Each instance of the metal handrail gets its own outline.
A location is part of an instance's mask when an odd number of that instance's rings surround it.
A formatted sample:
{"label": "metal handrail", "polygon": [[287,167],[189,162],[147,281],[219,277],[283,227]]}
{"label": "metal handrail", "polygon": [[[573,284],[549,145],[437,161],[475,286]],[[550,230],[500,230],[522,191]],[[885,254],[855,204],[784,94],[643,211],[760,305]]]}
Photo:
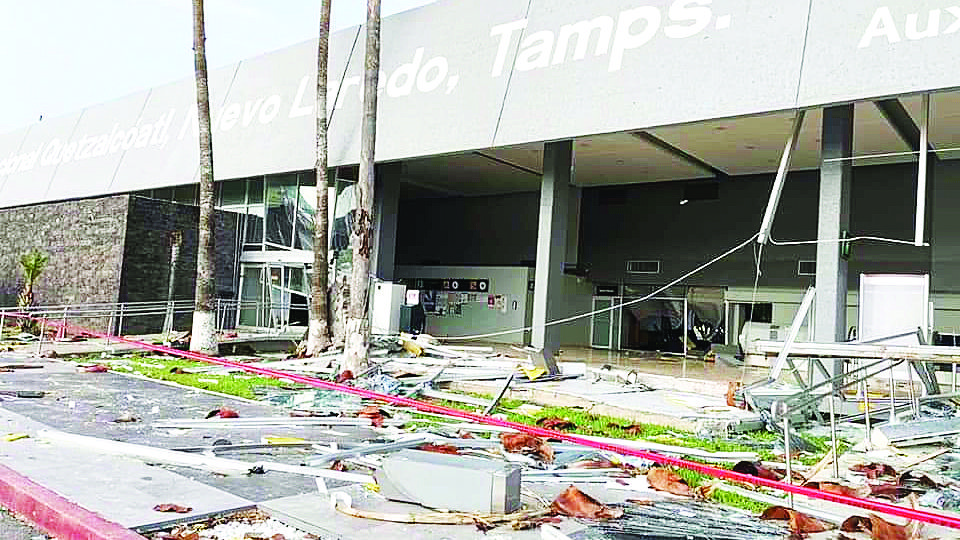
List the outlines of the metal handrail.
{"label": "metal handrail", "polygon": [[[110,332],[122,333],[124,322],[136,318],[149,317],[174,316],[192,313],[194,309],[194,301],[190,298],[168,301],[144,301],[134,302],[63,304],[31,306],[26,309],[16,306],[0,307],[0,326],[10,313],[27,313],[37,318],[67,321],[69,319],[105,319]],[[240,311],[252,310],[264,313],[267,316],[257,317],[257,327],[271,329],[281,328],[288,325],[285,318],[273,316],[278,311],[285,311],[290,309],[309,310],[309,303],[241,300],[220,298],[215,300],[217,331],[238,326]]]}

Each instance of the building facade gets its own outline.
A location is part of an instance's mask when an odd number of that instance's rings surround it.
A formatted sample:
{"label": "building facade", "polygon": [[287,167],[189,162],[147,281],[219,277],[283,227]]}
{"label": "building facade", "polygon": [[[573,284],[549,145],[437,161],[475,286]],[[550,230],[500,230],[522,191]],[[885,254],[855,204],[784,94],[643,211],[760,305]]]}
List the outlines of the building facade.
{"label": "building facade", "polygon": [[[809,336],[821,341],[845,339],[856,325],[859,275],[866,273],[929,274],[933,306],[932,330],[954,334],[960,326],[960,228],[953,208],[960,203],[960,79],[952,52],[960,42],[960,10],[946,0],[814,0],[758,3],[745,0],[443,0],[384,19],[377,157],[375,276],[428,287],[428,331],[446,335],[509,333],[491,338],[553,350],[564,344],[624,348],[662,347],[697,326],[711,339],[731,341],[746,319],[788,325],[809,285],[818,290]],[[307,42],[212,71],[210,81],[219,205],[238,216],[236,296],[255,307],[237,312],[237,323],[255,326],[302,323],[308,291],[314,202],[315,42]],[[0,205],[9,214],[82,204],[106,205],[121,194],[192,203],[199,170],[192,78],[152,89],[0,136]],[[337,218],[346,217],[359,156],[363,52],[360,26],[334,33],[330,48],[330,165],[339,180]],[[543,324],[645,296],[675,282],[650,300],[557,325]],[[756,243],[771,193],[780,193],[771,226]],[[742,247],[695,273],[689,272],[742,243]],[[40,245],[54,246],[60,241],[38,235]]]}

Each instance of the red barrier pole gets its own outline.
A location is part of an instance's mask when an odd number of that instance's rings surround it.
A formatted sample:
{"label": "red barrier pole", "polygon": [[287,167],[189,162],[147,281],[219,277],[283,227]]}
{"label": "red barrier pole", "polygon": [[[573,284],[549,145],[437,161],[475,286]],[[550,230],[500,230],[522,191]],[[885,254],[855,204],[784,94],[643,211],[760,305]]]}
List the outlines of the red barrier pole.
{"label": "red barrier pole", "polygon": [[[286,372],[222,359],[118,337],[120,341],[145,349],[178,356],[202,362],[229,367],[274,378],[286,379],[317,388],[342,392],[397,405],[408,406],[424,412],[429,412],[511,429],[541,437],[556,439],[592,448],[645,459],[694,471],[718,478],[768,487],[791,493],[909,519],[956,529],[960,529],[960,518],[917,509],[903,507],[888,503],[830,493],[802,486],[761,478],[682,459],[613,444],[594,441],[574,435],[499,419],[465,411],[445,407],[398,396],[387,395]],[[106,335],[73,327],[81,333],[102,337]],[[16,317],[30,317],[22,314],[12,314]]]}

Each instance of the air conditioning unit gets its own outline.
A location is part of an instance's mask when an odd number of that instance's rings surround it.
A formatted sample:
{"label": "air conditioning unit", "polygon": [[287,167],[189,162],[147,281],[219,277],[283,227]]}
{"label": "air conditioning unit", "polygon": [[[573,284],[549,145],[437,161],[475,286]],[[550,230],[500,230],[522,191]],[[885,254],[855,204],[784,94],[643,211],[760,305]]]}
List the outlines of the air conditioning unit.
{"label": "air conditioning unit", "polygon": [[632,261],[627,261],[626,266],[626,272],[629,274],[659,274],[661,270],[661,265],[659,260],[634,260]]}

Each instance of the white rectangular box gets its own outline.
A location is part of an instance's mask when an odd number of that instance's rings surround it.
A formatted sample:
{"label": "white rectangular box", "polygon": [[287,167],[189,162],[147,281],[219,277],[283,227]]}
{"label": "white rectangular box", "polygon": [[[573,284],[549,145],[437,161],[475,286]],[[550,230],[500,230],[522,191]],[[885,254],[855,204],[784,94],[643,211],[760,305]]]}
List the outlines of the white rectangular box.
{"label": "white rectangular box", "polygon": [[371,334],[398,334],[400,330],[400,309],[406,301],[406,286],[385,282],[379,282],[374,285],[371,302]]}

